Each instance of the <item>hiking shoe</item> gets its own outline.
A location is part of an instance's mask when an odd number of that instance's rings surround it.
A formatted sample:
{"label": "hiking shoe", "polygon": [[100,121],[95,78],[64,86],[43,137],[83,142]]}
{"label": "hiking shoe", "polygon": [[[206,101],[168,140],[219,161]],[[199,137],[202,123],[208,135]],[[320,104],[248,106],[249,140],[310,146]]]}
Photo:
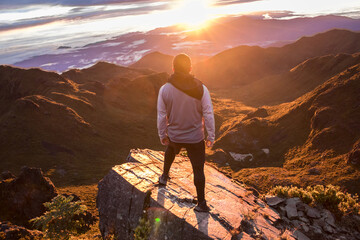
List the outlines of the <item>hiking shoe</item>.
{"label": "hiking shoe", "polygon": [[196,207],[194,209],[195,211],[202,212],[209,212],[210,210],[210,209],[207,205],[206,200],[203,201],[198,203]]}
{"label": "hiking shoe", "polygon": [[164,185],[164,187],[167,183],[168,179],[170,179],[170,177],[163,174],[159,177],[159,185]]}

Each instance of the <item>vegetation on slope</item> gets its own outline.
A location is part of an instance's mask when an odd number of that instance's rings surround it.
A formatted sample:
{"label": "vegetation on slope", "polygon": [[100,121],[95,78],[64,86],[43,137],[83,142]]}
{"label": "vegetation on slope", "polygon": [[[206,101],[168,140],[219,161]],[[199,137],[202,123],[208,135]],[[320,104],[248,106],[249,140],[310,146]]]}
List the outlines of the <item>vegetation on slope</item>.
{"label": "vegetation on slope", "polygon": [[[100,63],[91,68],[101,67],[98,77],[109,75],[101,83],[90,69],[80,70],[69,79],[52,72],[47,72],[37,69],[30,69],[26,70],[7,66],[0,66],[0,159],[0,169],[18,172],[23,165],[38,167],[42,168],[53,180],[57,186],[73,184],[83,184],[96,183],[112,166],[125,160],[129,149],[138,147],[159,148],[156,129],[156,103],[158,90],[167,78],[167,74],[146,73],[142,71],[119,67],[111,64]],[[122,69],[128,77],[126,82],[120,77]],[[110,77],[110,72],[117,73]]]}
{"label": "vegetation on slope", "polygon": [[291,185],[303,186],[319,184],[332,184],[339,185],[352,192],[359,192],[360,169],[349,162],[349,153],[357,147],[356,143],[360,138],[359,112],[360,86],[360,65],[356,65],[339,74],[314,90],[290,103],[260,109],[244,117],[235,118],[224,123],[220,130],[222,132],[215,144],[215,148],[223,149],[227,153],[231,152],[243,154],[252,154],[253,158],[236,161],[228,156],[230,167],[233,172],[233,177],[251,185],[255,186],[264,191],[275,185]]}

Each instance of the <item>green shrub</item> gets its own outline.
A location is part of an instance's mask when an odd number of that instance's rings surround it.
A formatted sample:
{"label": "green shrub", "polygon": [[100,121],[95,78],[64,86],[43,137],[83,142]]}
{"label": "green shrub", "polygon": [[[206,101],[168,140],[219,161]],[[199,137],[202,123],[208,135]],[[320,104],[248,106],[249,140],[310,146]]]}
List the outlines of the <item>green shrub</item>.
{"label": "green shrub", "polygon": [[343,215],[350,214],[360,214],[360,208],[359,199],[357,195],[352,196],[351,194],[347,193],[341,191],[339,186],[328,185],[326,186],[321,185],[317,185],[312,187],[310,186],[305,189],[294,186],[277,186],[271,189],[268,194],[275,195],[286,198],[299,197],[303,202],[311,205],[315,205],[320,204],[337,214]]}
{"label": "green shrub", "polygon": [[150,235],[151,230],[151,226],[149,220],[146,219],[146,217],[142,217],[140,220],[138,225],[135,229],[134,238],[136,240],[148,240]]}
{"label": "green shrub", "polygon": [[151,196],[152,192],[150,188],[145,194],[145,196],[143,206],[143,213],[141,218],[140,218],[138,226],[135,228],[134,233],[134,240],[147,240],[149,239],[152,228],[150,222],[148,218],[148,210],[150,206]]}
{"label": "green shrub", "polygon": [[83,233],[82,231],[87,224],[85,222],[83,218],[79,217],[79,215],[84,214],[86,210],[86,206],[82,205],[80,201],[72,202],[73,196],[66,197],[62,195],[58,195],[49,202],[44,203],[44,205],[48,210],[41,216],[30,220],[30,222],[33,222],[35,226],[41,229],[44,233],[46,238],[55,239],[69,239],[71,235],[77,235]]}

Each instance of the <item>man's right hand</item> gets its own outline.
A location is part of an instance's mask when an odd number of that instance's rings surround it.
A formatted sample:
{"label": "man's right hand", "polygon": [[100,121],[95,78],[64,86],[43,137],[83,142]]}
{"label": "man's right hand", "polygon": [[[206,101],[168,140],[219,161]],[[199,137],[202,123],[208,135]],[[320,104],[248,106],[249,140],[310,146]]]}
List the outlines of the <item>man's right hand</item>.
{"label": "man's right hand", "polygon": [[161,139],[161,144],[167,146],[168,146],[170,142],[168,137],[164,137],[166,138]]}
{"label": "man's right hand", "polygon": [[209,140],[206,140],[206,146],[209,148],[211,148],[213,145],[215,143]]}

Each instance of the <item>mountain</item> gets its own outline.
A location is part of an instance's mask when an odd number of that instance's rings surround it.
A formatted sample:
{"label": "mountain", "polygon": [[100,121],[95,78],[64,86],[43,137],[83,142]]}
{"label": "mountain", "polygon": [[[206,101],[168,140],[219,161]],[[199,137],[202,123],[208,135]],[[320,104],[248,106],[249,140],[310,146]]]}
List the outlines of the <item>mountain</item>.
{"label": "mountain", "polygon": [[144,69],[136,69],[125,67],[110,63],[104,62],[98,62],[92,66],[81,70],[79,69],[72,69],[60,74],[66,78],[71,79],[77,83],[94,82],[107,83],[112,80],[121,78],[125,79],[129,79],[141,76],[143,75],[155,73],[155,72],[150,70]]}
{"label": "mountain", "polygon": [[332,30],[327,32],[318,34],[310,37],[304,37],[293,43],[280,48],[263,48],[256,46],[242,46],[227,50],[218,54],[204,62],[199,63],[194,66],[195,75],[211,87],[216,88],[222,88],[238,86],[242,86],[269,76],[284,73],[302,62],[310,58],[331,54],[347,53],[352,54],[360,51],[360,32],[354,32],[346,30]]}
{"label": "mountain", "polygon": [[163,72],[172,73],[172,66],[173,56],[164,54],[159,52],[153,52],[148,54],[143,57],[138,61],[130,66],[130,67],[135,68],[148,68],[155,71],[159,72]]}
{"label": "mountain", "polygon": [[70,71],[62,75],[52,72],[47,72],[40,69],[24,69],[8,66],[0,66],[0,159],[0,169],[17,173],[22,165],[41,167],[54,181],[59,186],[97,182],[104,173],[122,157],[126,157],[129,149],[138,146],[159,148],[160,144],[156,141],[157,137],[156,124],[156,105],[158,90],[168,77],[166,73],[156,73],[146,70],[135,70],[105,63],[99,63],[88,69]]}
{"label": "mountain", "polygon": [[328,15],[326,16],[296,18],[284,20],[275,16],[271,19],[266,19],[262,16],[246,16],[222,18],[215,21],[207,28],[205,28],[201,31],[197,30],[187,33],[187,37],[183,41],[207,41],[224,46],[251,45],[266,46],[281,41],[293,41],[298,39],[305,35],[313,35],[322,32],[328,31],[332,29],[346,29],[354,31],[360,31],[359,20],[341,16]]}
{"label": "mountain", "polygon": [[334,184],[339,185],[351,192],[360,192],[359,184],[360,178],[359,160],[355,161],[356,157],[350,158],[359,153],[360,131],[360,63],[336,75],[312,91],[289,103],[268,107],[260,108],[246,115],[234,118],[224,123],[220,129],[220,135],[215,144],[215,148],[221,149],[227,157],[234,178],[257,187],[263,191],[274,185],[288,185],[305,186],[319,184]]}
{"label": "mountain", "polygon": [[223,98],[225,97],[240,101],[247,105],[251,106],[274,105],[295,100],[297,98],[321,85],[331,77],[360,62],[360,53],[354,54],[345,54],[329,55],[308,59],[286,72],[282,74],[266,77],[254,82],[248,84],[244,86],[224,89],[220,91],[214,91],[216,96]]}

